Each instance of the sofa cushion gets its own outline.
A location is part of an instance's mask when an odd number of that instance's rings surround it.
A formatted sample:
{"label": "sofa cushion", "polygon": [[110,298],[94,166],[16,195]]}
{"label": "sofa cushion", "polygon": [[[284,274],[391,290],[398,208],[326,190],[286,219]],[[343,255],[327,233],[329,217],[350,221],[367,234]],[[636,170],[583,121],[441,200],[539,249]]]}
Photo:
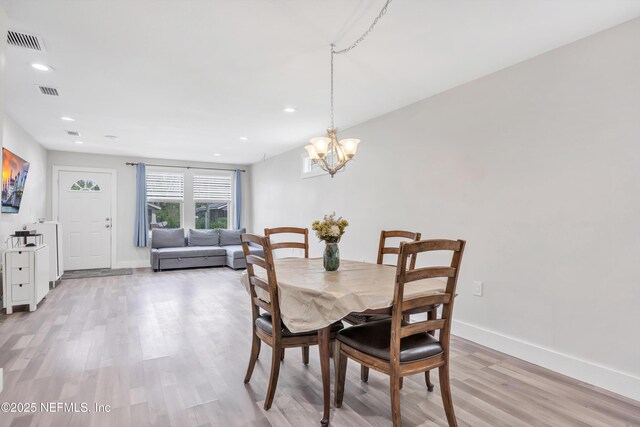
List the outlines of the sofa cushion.
{"label": "sofa cushion", "polygon": [[[227,257],[234,259],[240,259],[244,258],[244,253],[241,245],[227,245],[223,248],[226,252]],[[254,246],[250,246],[250,253],[264,258],[264,252],[260,247]]]}
{"label": "sofa cushion", "polygon": [[198,257],[215,256],[225,256],[226,252],[225,249],[215,246],[186,246],[188,247],[174,248],[162,248],[156,249],[159,259],[180,258]]}
{"label": "sofa cushion", "polygon": [[247,232],[244,227],[243,229],[235,231],[223,229],[220,229],[220,246],[237,245],[241,245],[241,235]]}
{"label": "sofa cushion", "polygon": [[188,237],[188,246],[219,246],[219,229],[202,230],[198,230],[190,229]]}
{"label": "sofa cushion", "polygon": [[185,242],[184,229],[181,228],[177,229],[152,229],[152,248],[162,248],[185,247]]}

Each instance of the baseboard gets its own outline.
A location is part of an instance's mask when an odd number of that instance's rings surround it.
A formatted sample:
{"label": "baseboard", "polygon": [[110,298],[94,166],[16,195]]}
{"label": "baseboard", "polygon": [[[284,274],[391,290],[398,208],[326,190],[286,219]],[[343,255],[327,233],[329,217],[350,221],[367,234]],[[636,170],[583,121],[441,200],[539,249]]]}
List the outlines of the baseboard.
{"label": "baseboard", "polygon": [[150,267],[150,261],[148,260],[138,260],[134,261],[118,261],[114,267],[115,268],[141,268]]}
{"label": "baseboard", "polygon": [[452,332],[455,335],[559,373],[633,399],[640,401],[640,378],[632,375],[614,370],[610,368],[589,362],[512,337],[508,336],[467,323],[459,321],[453,321]]}

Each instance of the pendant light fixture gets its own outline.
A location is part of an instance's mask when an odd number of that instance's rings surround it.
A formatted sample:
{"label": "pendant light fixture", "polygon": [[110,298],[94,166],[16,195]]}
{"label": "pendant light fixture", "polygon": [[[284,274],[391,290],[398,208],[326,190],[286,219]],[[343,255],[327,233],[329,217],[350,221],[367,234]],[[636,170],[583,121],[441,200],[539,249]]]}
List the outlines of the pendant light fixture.
{"label": "pendant light fixture", "polygon": [[334,124],[334,56],[348,52],[357,46],[360,42],[364,40],[373,29],[379,20],[386,12],[391,0],[387,0],[381,11],[366,32],[357,40],[347,48],[340,50],[336,50],[334,44],[331,44],[330,77],[330,126],[327,130],[327,136],[317,137],[311,139],[310,144],[305,146],[310,159],[333,178],[335,174],[344,167],[346,163],[353,159],[356,154],[360,139],[354,138],[350,138],[338,140],[337,135],[337,130]]}

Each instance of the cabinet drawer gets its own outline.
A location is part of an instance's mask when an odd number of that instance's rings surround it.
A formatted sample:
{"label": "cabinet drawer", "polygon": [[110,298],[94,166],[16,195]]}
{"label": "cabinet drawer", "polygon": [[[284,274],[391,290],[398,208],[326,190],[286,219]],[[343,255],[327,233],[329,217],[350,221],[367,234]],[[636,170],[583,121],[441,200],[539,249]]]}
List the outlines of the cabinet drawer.
{"label": "cabinet drawer", "polygon": [[11,255],[11,264],[12,268],[25,267],[29,267],[30,253],[25,251],[20,251],[18,252],[12,252]]}
{"label": "cabinet drawer", "polygon": [[30,269],[27,267],[20,267],[16,268],[12,268],[11,273],[11,284],[14,285],[22,284],[26,284],[30,282]]}
{"label": "cabinet drawer", "polygon": [[12,285],[12,299],[11,297],[12,302],[31,300],[32,296],[32,291],[33,287],[29,284],[19,284],[17,285]]}

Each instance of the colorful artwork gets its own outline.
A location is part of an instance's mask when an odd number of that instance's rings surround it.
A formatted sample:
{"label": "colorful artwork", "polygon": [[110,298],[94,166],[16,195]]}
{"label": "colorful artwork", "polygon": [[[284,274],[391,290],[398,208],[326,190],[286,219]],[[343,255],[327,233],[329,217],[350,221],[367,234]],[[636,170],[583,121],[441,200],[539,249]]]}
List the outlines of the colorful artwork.
{"label": "colorful artwork", "polygon": [[2,149],[2,180],[1,203],[1,213],[18,213],[23,195],[24,188],[30,164],[6,149]]}

